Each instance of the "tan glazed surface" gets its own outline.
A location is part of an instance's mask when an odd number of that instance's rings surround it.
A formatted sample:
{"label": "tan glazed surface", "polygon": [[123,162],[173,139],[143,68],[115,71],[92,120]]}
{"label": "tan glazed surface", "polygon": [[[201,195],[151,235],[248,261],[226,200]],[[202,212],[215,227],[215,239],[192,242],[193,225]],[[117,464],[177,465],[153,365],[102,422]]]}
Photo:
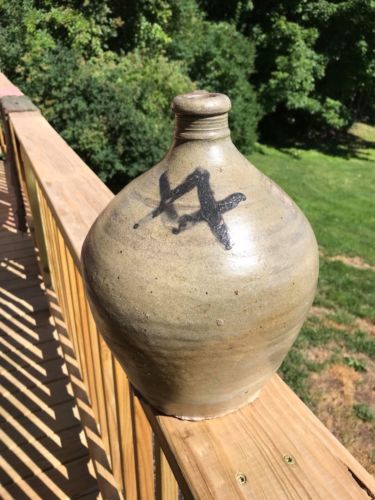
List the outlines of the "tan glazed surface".
{"label": "tan glazed surface", "polygon": [[225,95],[197,92],[174,98],[173,109],[176,114],[175,139],[169,152],[161,162],[126,186],[102,212],[88,234],[82,252],[84,275],[94,314],[104,338],[122,364],[135,388],[154,406],[165,413],[188,419],[210,418],[228,413],[252,401],[263,385],[279,367],[301,328],[314,297],[318,274],[318,252],[314,234],[305,216],[285,193],[244,158],[231,142],[227,122],[230,101]]}

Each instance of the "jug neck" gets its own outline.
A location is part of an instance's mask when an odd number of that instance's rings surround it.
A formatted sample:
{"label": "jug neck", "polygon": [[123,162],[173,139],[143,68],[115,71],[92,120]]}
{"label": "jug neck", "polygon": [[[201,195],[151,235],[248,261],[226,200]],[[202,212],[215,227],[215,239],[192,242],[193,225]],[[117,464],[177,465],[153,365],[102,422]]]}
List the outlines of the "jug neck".
{"label": "jug neck", "polygon": [[213,140],[231,136],[230,135],[230,130],[228,124],[228,113],[210,116],[188,115],[176,114],[174,137],[176,141],[183,140]]}
{"label": "jug neck", "polygon": [[201,91],[196,91],[190,93],[177,96],[172,103],[172,109],[175,114],[175,130],[174,135],[175,141],[198,140],[212,140],[224,138],[230,136],[230,130],[228,124],[228,112],[231,106],[230,100],[226,95]]}

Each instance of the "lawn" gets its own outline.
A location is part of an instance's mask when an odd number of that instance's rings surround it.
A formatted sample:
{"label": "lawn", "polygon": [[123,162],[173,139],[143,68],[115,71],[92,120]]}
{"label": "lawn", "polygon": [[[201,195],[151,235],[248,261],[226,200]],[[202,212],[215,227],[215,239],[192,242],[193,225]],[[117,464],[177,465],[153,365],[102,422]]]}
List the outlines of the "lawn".
{"label": "lawn", "polygon": [[358,139],[354,147],[342,146],[329,155],[316,150],[298,149],[276,149],[260,144],[249,160],[281,186],[297,203],[309,219],[315,232],[320,248],[320,276],[318,290],[313,308],[295,344],[280,369],[280,373],[283,378],[369,471],[375,472],[375,457],[372,451],[375,435],[375,265],[375,129],[358,123],[350,132]]}

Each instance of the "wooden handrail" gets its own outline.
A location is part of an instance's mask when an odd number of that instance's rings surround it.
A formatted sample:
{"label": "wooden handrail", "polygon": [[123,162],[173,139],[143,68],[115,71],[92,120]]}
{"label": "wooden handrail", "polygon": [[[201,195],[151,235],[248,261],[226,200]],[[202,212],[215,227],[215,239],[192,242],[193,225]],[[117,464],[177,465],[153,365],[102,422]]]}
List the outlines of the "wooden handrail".
{"label": "wooden handrail", "polygon": [[[73,342],[88,392],[119,489],[130,499],[177,499],[178,491],[171,469],[186,499],[192,497],[200,499],[272,498],[371,498],[375,493],[375,481],[286,385],[276,375],[267,383],[257,401],[226,417],[198,422],[188,422],[159,414],[134,394],[121,367],[116,362],[95,326],[85,295],[80,274],[80,254],[83,241],[94,220],[113,197],[110,191],[39,113],[26,111],[10,113],[9,118],[15,148],[18,152],[18,170],[22,178],[28,168],[35,179],[37,200],[40,211],[52,280]],[[5,79],[0,73],[0,88]]]}

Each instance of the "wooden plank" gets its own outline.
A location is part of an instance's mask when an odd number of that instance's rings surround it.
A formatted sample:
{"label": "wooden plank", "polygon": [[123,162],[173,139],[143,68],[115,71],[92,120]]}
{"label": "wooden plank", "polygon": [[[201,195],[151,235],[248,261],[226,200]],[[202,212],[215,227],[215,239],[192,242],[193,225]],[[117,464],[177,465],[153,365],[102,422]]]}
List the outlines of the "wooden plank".
{"label": "wooden plank", "polygon": [[57,237],[60,248],[61,263],[64,277],[65,288],[65,293],[68,304],[68,316],[63,318],[68,326],[68,333],[72,334],[77,342],[81,373],[86,384],[88,396],[90,400],[94,390],[93,381],[90,377],[89,362],[86,350],[86,347],[82,333],[81,326],[79,304],[77,296],[74,265],[69,251],[67,248],[60,231],[57,228]]}
{"label": "wooden plank", "polygon": [[[48,437],[44,437],[33,443],[24,443],[20,446],[13,444],[10,440],[10,446],[2,454],[2,459],[10,466],[17,471],[19,477],[25,479],[31,476],[50,469],[73,461],[88,455],[87,447],[80,436],[82,429],[79,425],[60,432],[59,437],[63,446],[53,442]],[[4,486],[13,482],[13,479],[0,470],[0,483]],[[44,453],[47,448],[49,454]]]}
{"label": "wooden plank", "polygon": [[154,499],[155,487],[154,481],[153,432],[140,402],[138,398],[134,396],[133,390],[131,388],[131,417],[133,428],[133,444],[135,451],[136,471],[138,498],[141,500],[149,500]]}
{"label": "wooden plank", "polygon": [[[12,374],[8,374],[2,378],[1,384],[4,398],[9,393],[14,395],[21,404],[19,408],[15,408],[13,415],[21,417],[47,408],[53,411],[53,407],[62,403],[73,400],[73,392],[66,374],[59,379],[49,383],[44,384],[43,388],[35,386],[30,388],[23,384]],[[20,408],[27,408],[27,412]]]}
{"label": "wooden plank", "polygon": [[133,396],[130,385],[125,373],[119,363],[115,360],[115,390],[118,416],[117,414],[119,429],[118,428],[119,437],[119,441],[122,445],[120,449],[122,457],[122,465],[123,469],[122,473],[126,497],[130,499],[137,498],[137,481],[135,459],[135,450],[133,444],[133,429],[131,411],[131,399]]}
{"label": "wooden plank", "polygon": [[10,358],[17,361],[18,366],[26,366],[33,365],[42,367],[42,364],[48,361],[61,357],[61,348],[59,343],[57,340],[53,339],[45,343],[37,349],[33,349],[18,342],[15,342],[8,338],[0,337],[0,344],[2,352],[7,354]]}
{"label": "wooden plank", "polygon": [[49,317],[44,325],[39,325],[35,327],[31,331],[33,335],[29,339],[23,330],[15,328],[5,320],[6,321],[0,321],[0,337],[5,338],[11,337],[14,342],[22,343],[27,348],[31,348],[30,346],[38,348],[39,345],[50,341],[52,338],[56,340],[57,339],[57,335],[56,331],[49,322]]}
{"label": "wooden plank", "polygon": [[222,418],[197,422],[188,422],[165,416],[148,413],[156,429],[167,442],[195,498],[203,499],[270,498],[287,499],[314,498],[329,499],[370,498],[369,492],[375,493],[375,481],[284,383],[277,375],[265,386],[259,399],[241,410]]}
{"label": "wooden plank", "polygon": [[[27,277],[39,272],[35,251],[28,260],[26,269],[22,266],[9,245],[2,247],[0,242],[3,262],[9,262],[14,269],[26,272],[24,278],[8,272],[10,279],[1,281],[0,292],[1,309],[0,314],[0,358],[2,366],[0,370],[0,442],[1,498],[37,498],[35,489],[29,486],[36,483],[36,476],[39,482],[53,487],[50,491],[59,492],[59,498],[66,497],[70,487],[70,478],[76,474],[82,474],[83,491],[97,492],[97,482],[87,470],[89,462],[87,448],[79,438],[82,431],[66,369],[61,353],[61,345],[57,342],[55,326],[51,322],[47,301],[39,279],[28,280]],[[20,242],[16,251],[20,256],[23,242],[25,249],[31,246],[31,238],[28,234],[22,237],[14,232],[14,240]],[[8,188],[0,194],[0,202],[7,199]],[[8,227],[2,226],[0,232],[1,236],[9,234]],[[61,476],[65,476],[65,482],[60,481]],[[0,161],[0,172],[4,166]],[[84,487],[87,478],[87,484],[89,488]]]}
{"label": "wooden plank", "polygon": [[[15,443],[19,445],[26,442],[34,442],[34,440],[39,440],[43,437],[48,437],[56,443],[60,443],[59,434],[63,430],[79,424],[78,413],[73,400],[69,400],[56,406],[55,410],[56,414],[54,418],[49,417],[43,410],[27,413],[20,418],[16,417],[6,411],[5,408],[1,407],[1,414],[4,418],[5,422],[1,424],[1,431],[5,433]],[[4,441],[0,441],[0,451],[8,448]],[[43,425],[40,424],[42,421]]]}
{"label": "wooden plank", "polygon": [[[9,115],[5,101],[10,99],[12,101],[13,97],[6,97],[7,92],[4,93],[4,88],[0,88],[0,94],[1,98],[0,107],[3,128],[6,144],[7,142],[6,151],[5,162],[8,168],[6,173],[10,183],[13,187],[12,194],[15,198],[12,213],[14,216],[15,227],[22,232],[26,232],[26,211],[21,189],[23,186],[23,181],[21,171],[22,169],[19,160],[17,147],[18,145],[13,133],[12,133]],[[10,89],[10,95],[20,95],[17,88]],[[23,96],[15,98],[18,100],[23,100]],[[11,105],[8,109],[12,108],[11,103],[7,103]]]}
{"label": "wooden plank", "polygon": [[80,266],[79,258],[83,241],[89,229],[99,213],[114,196],[109,189],[101,182],[95,174],[66,143],[41,115],[31,112],[11,113],[10,118],[17,137],[23,147],[42,189],[57,220],[78,267]]}
{"label": "wooden plank", "polygon": [[86,392],[79,369],[77,361],[75,358],[71,339],[66,330],[65,324],[61,319],[61,312],[54,295],[49,289],[48,296],[50,300],[51,311],[55,320],[57,330],[63,350],[64,356],[68,370],[74,395],[77,402],[78,412],[80,416],[95,470],[99,486],[103,494],[103,498],[109,498],[115,500],[121,500],[121,495],[118,490],[116,482],[112,474],[110,466],[96,422]]}
{"label": "wooden plank", "polygon": [[178,500],[179,496],[179,490],[177,482],[173,473],[170,467],[166,457],[162,450],[161,446],[157,438],[155,436],[155,444],[154,448],[155,458],[155,480],[156,484],[155,488],[156,492],[156,498],[159,500]]}
{"label": "wooden plank", "polygon": [[103,384],[107,419],[109,443],[109,454],[110,454],[112,470],[117,483],[123,489],[122,469],[119,438],[115,395],[114,384],[114,374],[113,357],[110,350],[101,336],[98,336],[99,344],[99,352],[100,364],[103,375]]}
{"label": "wooden plank", "polygon": [[64,267],[62,259],[65,254],[65,247],[59,231],[58,231],[56,223],[48,206],[47,209],[47,219],[50,230],[53,253],[54,257],[53,258],[54,263],[56,288],[58,301],[63,317],[68,329],[74,348],[75,355],[79,365],[79,370],[83,375],[81,353],[80,348],[71,319],[71,301],[70,301],[67,293],[68,287],[68,282],[66,270]]}
{"label": "wooden plank", "polygon": [[110,457],[110,439],[109,432],[108,415],[105,390],[104,385],[104,372],[103,372],[100,354],[100,347],[99,334],[91,313],[87,303],[86,306],[87,319],[89,326],[93,359],[95,363],[96,369],[97,392],[99,411],[96,417],[98,421],[101,434],[106,452]]}
{"label": "wooden plank", "polygon": [[86,494],[97,490],[97,483],[93,471],[90,471],[88,458],[86,457],[73,461],[66,465],[62,465],[40,473],[24,480],[21,479],[11,484],[0,487],[0,494],[5,498],[16,499],[45,498],[43,499],[68,498],[75,498],[80,495]]}
{"label": "wooden plank", "polygon": [[24,383],[26,387],[40,386],[40,385],[60,379],[64,375],[63,366],[64,364],[62,358],[56,358],[41,364],[39,368],[37,364],[34,365],[22,366],[18,358],[14,359],[16,357],[0,351],[0,375],[7,373],[14,373],[14,376]]}
{"label": "wooden plank", "polygon": [[25,178],[24,194],[27,194],[28,203],[24,204],[30,208],[32,217],[28,224],[33,236],[33,238],[37,246],[41,265],[40,266],[43,273],[44,280],[48,286],[49,282],[49,267],[46,246],[42,224],[41,214],[38,197],[36,179],[33,171],[30,166],[29,161],[22,148],[21,149],[21,161]]}
{"label": "wooden plank", "polygon": [[[14,87],[14,86],[10,80],[8,79],[4,73],[0,72],[0,88],[10,88]],[[5,95],[4,93],[3,95]]]}
{"label": "wooden plank", "polygon": [[95,415],[99,415],[98,397],[97,365],[93,357],[91,334],[87,317],[85,292],[83,286],[82,279],[70,255],[69,262],[70,273],[72,276],[73,284],[75,290],[76,304],[77,310],[76,314],[79,319],[79,330],[83,341],[87,363],[89,377],[90,395],[90,399]]}

